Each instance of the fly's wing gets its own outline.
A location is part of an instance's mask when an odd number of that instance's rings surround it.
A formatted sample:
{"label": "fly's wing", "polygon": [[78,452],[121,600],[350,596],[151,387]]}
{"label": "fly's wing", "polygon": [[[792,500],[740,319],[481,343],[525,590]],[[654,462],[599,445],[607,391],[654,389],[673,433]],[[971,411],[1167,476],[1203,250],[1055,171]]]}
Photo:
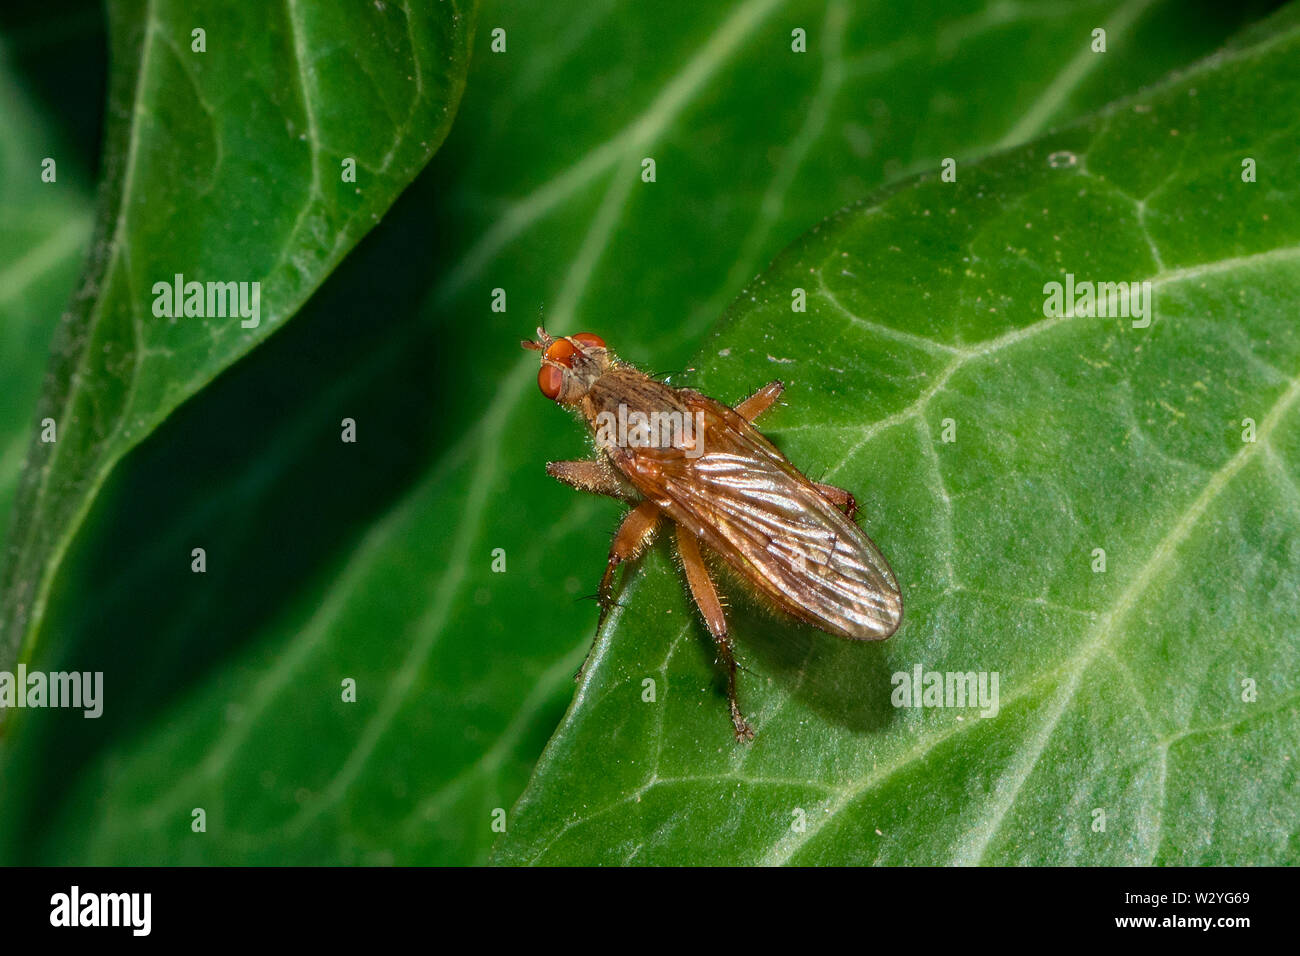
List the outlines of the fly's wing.
{"label": "fly's wing", "polygon": [[883,554],[855,523],[823,496],[758,430],[732,409],[696,392],[677,390],[677,396],[702,424],[696,438],[702,451],[693,458],[679,448],[635,448],[614,450],[615,464],[673,520],[684,526],[785,611],[822,629],[850,639],[879,641],[893,634],[901,622],[902,606],[898,584]]}

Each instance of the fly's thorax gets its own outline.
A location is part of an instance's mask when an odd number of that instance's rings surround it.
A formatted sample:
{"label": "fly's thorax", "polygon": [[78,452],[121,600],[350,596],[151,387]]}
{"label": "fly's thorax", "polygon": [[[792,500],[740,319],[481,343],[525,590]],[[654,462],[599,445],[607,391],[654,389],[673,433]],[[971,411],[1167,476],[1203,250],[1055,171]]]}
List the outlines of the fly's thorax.
{"label": "fly's thorax", "polygon": [[601,413],[617,413],[621,405],[625,409],[648,413],[659,410],[671,410],[682,406],[675,389],[654,379],[632,366],[624,364],[616,364],[611,366],[591,383],[581,405],[584,416],[593,427]]}
{"label": "fly's thorax", "polygon": [[630,366],[616,365],[594,382],[581,403],[581,410],[588,423],[598,447],[616,460],[625,457],[623,453],[644,450],[674,451],[691,458],[697,457],[703,450],[701,414],[687,401],[687,393],[656,380]]}

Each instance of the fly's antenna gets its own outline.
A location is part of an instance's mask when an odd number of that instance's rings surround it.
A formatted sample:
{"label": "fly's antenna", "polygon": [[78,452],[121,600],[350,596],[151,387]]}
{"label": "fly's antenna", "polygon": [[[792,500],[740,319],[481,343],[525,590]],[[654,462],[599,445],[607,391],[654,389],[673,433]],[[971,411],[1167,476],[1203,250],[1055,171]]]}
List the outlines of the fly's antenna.
{"label": "fly's antenna", "polygon": [[549,334],[545,329],[544,310],[544,306],[539,303],[538,312],[538,325],[536,331],[539,341],[544,347],[548,347],[554,341],[554,337]]}
{"label": "fly's antenna", "polygon": [[536,351],[545,351],[555,339],[540,326],[536,328],[537,341],[523,340],[520,343],[523,348]]}

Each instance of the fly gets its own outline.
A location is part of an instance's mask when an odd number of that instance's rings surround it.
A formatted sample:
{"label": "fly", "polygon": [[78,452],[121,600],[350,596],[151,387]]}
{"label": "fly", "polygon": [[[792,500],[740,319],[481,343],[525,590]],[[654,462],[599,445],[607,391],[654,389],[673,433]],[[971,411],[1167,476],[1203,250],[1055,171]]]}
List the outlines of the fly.
{"label": "fly", "polygon": [[633,505],[615,533],[599,588],[599,631],[613,603],[613,576],[618,566],[642,553],[662,521],[671,522],[688,586],[727,670],[730,715],[737,740],[754,739],[737,700],[737,665],[722,603],[701,552],[713,552],[770,604],[789,615],[825,631],[850,640],[883,640],[900,626],[903,605],[897,580],[882,553],[855,523],[856,501],[849,491],[807,479],[752,424],[782,395],[783,382],[772,381],[733,408],[690,389],[670,386],[615,358],[600,337],[589,333],[554,338],[539,328],[536,341],[522,341],[522,347],[542,352],[538,381],[542,395],[583,416],[599,450],[594,460],[550,462],[547,473],[576,488],[617,498]]}

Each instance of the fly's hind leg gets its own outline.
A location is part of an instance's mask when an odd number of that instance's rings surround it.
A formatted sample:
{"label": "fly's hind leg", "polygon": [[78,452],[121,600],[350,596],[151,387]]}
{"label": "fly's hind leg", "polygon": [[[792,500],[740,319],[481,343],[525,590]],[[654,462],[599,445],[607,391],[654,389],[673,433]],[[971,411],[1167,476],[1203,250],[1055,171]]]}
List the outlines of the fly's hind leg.
{"label": "fly's hind leg", "polygon": [[812,482],[819,493],[837,507],[844,511],[851,521],[857,513],[856,500],[850,492],[839,487],[818,482]]}
{"label": "fly's hind leg", "polygon": [[755,735],[739,709],[737,697],[737,666],[721,602],[701,556],[696,538],[678,524],[676,531],[677,546],[692,595],[703,616],[727,670],[729,707],[736,740],[752,740]]}
{"label": "fly's hind leg", "polygon": [[735,410],[748,421],[752,423],[776,401],[782,393],[785,386],[781,381],[775,379],[735,406]]}
{"label": "fly's hind leg", "polygon": [[[613,604],[613,576],[616,569],[623,562],[634,558],[642,552],[653,536],[660,513],[658,506],[652,501],[643,501],[624,517],[611,543],[607,566],[601,580],[598,592],[599,614],[596,635],[593,639],[592,650]],[[575,682],[581,679],[591,655],[591,649],[575,676]]]}

